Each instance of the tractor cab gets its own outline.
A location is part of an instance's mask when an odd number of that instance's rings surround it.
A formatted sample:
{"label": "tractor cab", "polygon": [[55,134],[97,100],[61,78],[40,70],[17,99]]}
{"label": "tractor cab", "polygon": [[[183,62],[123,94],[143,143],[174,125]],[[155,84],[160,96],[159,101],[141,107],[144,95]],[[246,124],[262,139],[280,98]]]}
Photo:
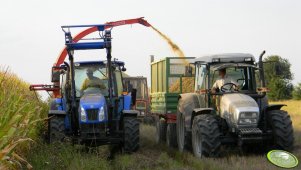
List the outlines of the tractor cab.
{"label": "tractor cab", "polygon": [[149,99],[147,82],[147,78],[142,76],[133,77],[125,76],[123,78],[124,85],[128,88],[126,89],[133,89],[131,88],[137,89],[135,109],[139,111],[139,115],[137,115],[141,118],[149,114]]}
{"label": "tractor cab", "polygon": [[[196,81],[195,90],[203,95],[207,107],[215,109],[217,115],[218,115],[225,119],[230,126],[230,130],[234,131],[238,130],[238,127],[257,127],[260,113],[260,103],[262,96],[257,93],[256,72],[257,69],[254,57],[249,54],[222,54],[218,55],[203,57],[196,59]],[[242,118],[247,116],[247,119]]]}

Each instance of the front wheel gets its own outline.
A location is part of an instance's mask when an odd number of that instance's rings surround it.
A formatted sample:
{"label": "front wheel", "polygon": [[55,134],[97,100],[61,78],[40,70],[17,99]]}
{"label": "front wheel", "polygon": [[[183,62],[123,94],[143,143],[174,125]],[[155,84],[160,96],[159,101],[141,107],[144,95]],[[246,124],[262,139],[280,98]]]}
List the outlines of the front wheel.
{"label": "front wheel", "polygon": [[65,132],[64,117],[60,116],[57,116],[55,115],[49,119],[48,125],[49,143],[59,142],[63,142],[63,141],[65,138]]}
{"label": "front wheel", "polygon": [[273,148],[271,149],[282,149],[287,151],[291,151],[293,149],[294,139],[293,129],[292,122],[290,116],[286,111],[280,110],[273,110],[268,112],[269,120],[269,124],[272,130],[273,136],[273,141],[272,139]]}
{"label": "front wheel", "polygon": [[131,153],[137,151],[139,148],[140,137],[139,136],[139,122],[137,118],[135,117],[125,117],[123,121],[124,125],[123,129],[124,131],[124,140],[123,149],[125,153]]}
{"label": "front wheel", "polygon": [[195,156],[200,158],[203,157],[216,157],[220,156],[221,141],[220,140],[221,133],[217,121],[213,115],[205,114],[201,115],[199,115],[194,117],[193,121],[192,130],[192,144],[193,152]]}

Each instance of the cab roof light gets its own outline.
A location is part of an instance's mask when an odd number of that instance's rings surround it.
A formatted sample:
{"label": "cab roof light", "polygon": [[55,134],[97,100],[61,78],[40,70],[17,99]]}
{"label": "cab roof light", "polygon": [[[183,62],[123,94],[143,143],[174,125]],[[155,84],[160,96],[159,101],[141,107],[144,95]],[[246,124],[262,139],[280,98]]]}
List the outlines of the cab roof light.
{"label": "cab roof light", "polygon": [[248,57],[244,59],[244,61],[249,62],[253,61],[252,57]]}
{"label": "cab roof light", "polygon": [[213,57],[212,62],[220,62],[220,58],[214,58]]}

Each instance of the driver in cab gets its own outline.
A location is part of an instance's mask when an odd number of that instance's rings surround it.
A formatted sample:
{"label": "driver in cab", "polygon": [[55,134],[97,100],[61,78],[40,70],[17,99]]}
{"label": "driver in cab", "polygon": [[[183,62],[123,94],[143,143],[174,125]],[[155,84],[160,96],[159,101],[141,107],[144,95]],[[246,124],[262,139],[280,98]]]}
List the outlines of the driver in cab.
{"label": "driver in cab", "polygon": [[[213,83],[212,92],[214,93],[222,91],[223,92],[228,91],[232,89],[237,91],[239,87],[238,83],[236,82],[231,78],[226,75],[226,70],[224,67],[223,69],[219,69],[219,74],[220,78],[216,80],[214,84]],[[220,108],[220,96],[213,95],[213,101],[215,104],[213,105],[216,105],[216,108],[219,112]],[[229,88],[228,89],[223,87],[223,86],[227,84],[229,84]]]}
{"label": "driver in cab", "polygon": [[87,89],[87,88],[92,87],[103,89],[107,88],[106,87],[102,82],[102,80],[97,77],[96,78],[93,74],[93,70],[89,68],[86,71],[87,77],[84,81],[82,85],[81,90],[82,92]]}
{"label": "driver in cab", "polygon": [[[224,67],[223,69],[219,69],[219,74],[220,78],[216,80],[212,87],[213,93],[219,92],[221,90],[222,86],[226,85],[224,84],[229,84],[230,88],[229,91],[234,85],[234,90],[238,90],[239,84],[231,78],[226,75],[226,70]],[[230,85],[233,84],[232,86]]]}

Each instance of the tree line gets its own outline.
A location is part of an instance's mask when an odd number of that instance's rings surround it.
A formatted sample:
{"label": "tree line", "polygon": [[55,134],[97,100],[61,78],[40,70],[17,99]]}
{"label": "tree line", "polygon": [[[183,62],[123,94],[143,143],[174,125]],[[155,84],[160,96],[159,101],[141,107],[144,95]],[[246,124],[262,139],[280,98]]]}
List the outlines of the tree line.
{"label": "tree line", "polygon": [[292,83],[292,81],[294,77],[293,73],[291,71],[291,64],[288,60],[277,55],[272,55],[267,57],[263,60],[264,64],[264,73],[266,84],[270,91],[267,94],[269,99],[274,101],[292,99],[301,100],[301,82],[294,86]]}

